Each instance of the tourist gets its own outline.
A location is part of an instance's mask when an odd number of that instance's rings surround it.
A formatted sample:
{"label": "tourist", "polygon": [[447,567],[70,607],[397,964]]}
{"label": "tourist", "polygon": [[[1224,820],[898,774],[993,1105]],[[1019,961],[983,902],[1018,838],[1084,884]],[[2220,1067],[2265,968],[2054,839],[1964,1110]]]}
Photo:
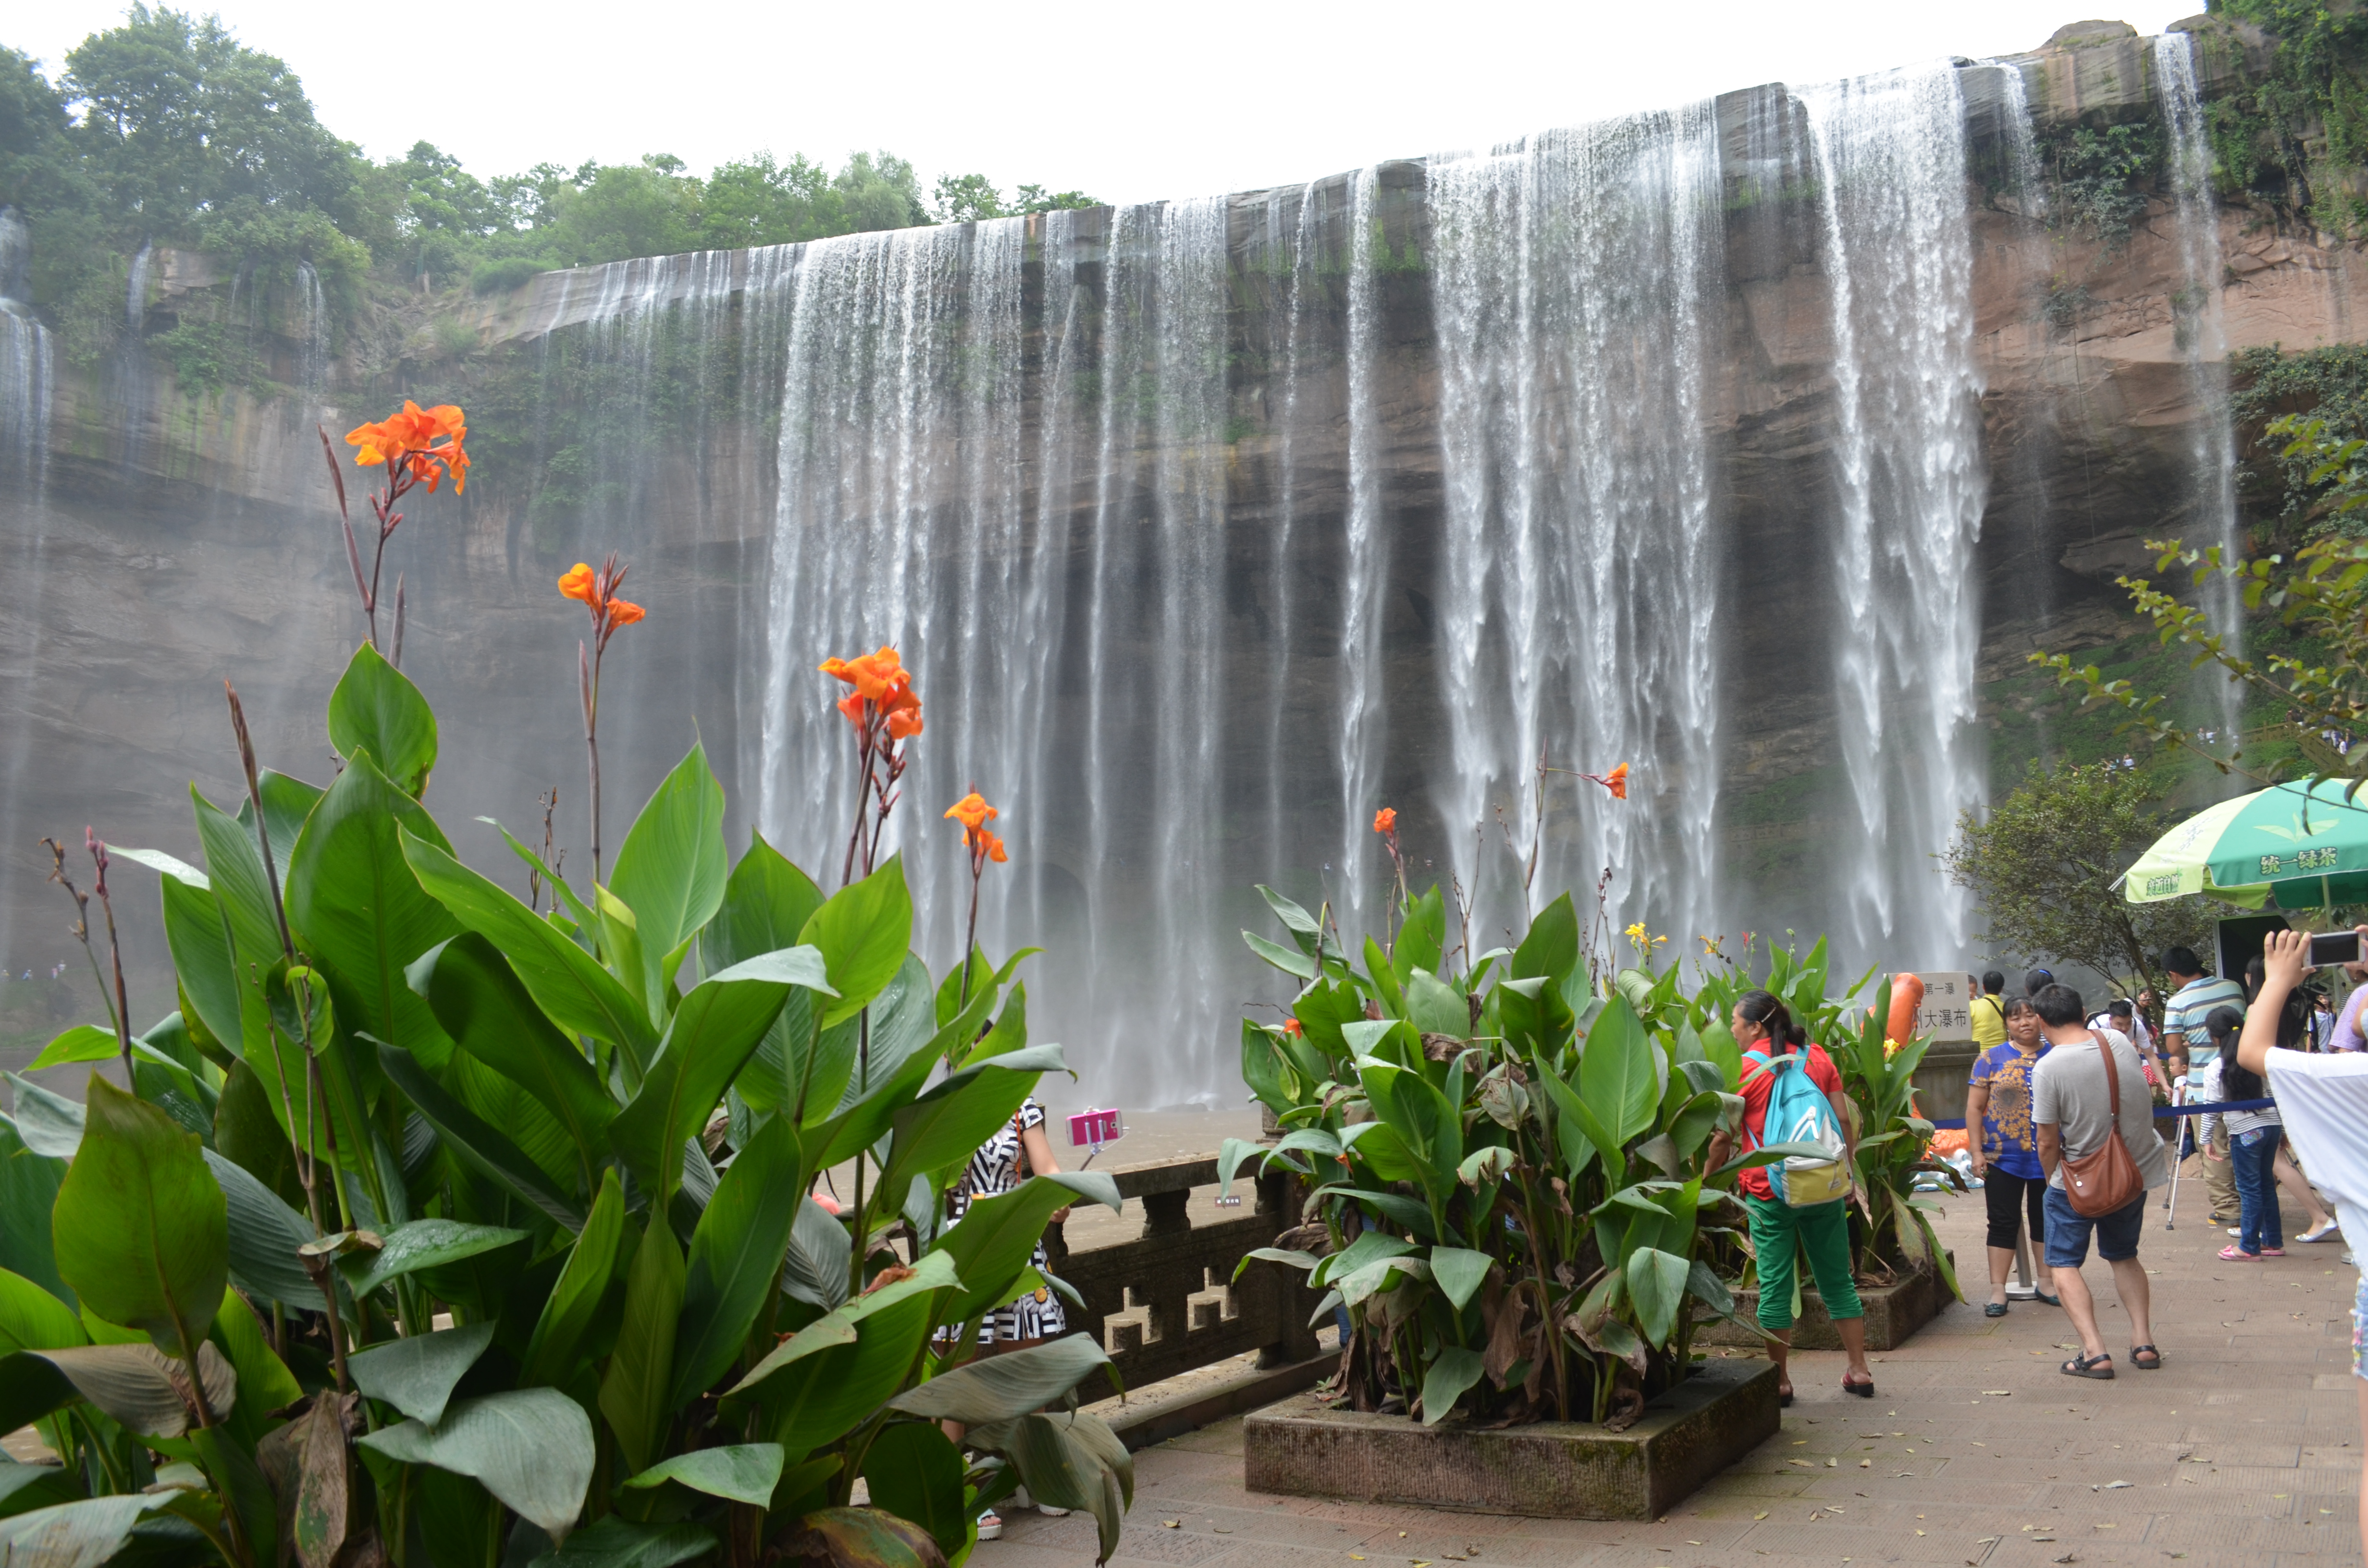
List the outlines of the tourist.
{"label": "tourist", "polygon": [[2343,966],[2344,971],[2355,987],[2338,1011],[2337,1019],[2329,1037],[2328,1050],[2339,1052],[2358,1052],[2368,1048],[2368,1036],[2363,1036],[2362,1024],[2362,1004],[2368,1001],[2368,963],[2356,961]]}
{"label": "tourist", "polygon": [[2166,1010],[2162,1032],[2162,1049],[2170,1061],[2173,1074],[2185,1074],[2213,1051],[2203,1022],[2215,1007],[2242,1006],[2244,991],[2235,981],[2207,976],[2193,949],[2181,946],[2170,948],[2162,956],[2162,966],[2174,988]]}
{"label": "tourist", "polygon": [[[2163,1358],[2151,1341],[2149,1287],[2137,1250],[2147,1190],[2168,1182],[2167,1166],[2135,1047],[2118,1031],[2090,1031],[2082,1023],[2085,1011],[2079,994],[2066,985],[2046,986],[2034,1000],[2051,1049],[2032,1074],[2032,1117],[2042,1164],[2050,1178],[2045,1201],[2045,1256],[2062,1302],[2080,1338],[2081,1354],[2059,1366],[2066,1375],[2102,1380],[2114,1378],[2113,1359],[2100,1335],[2093,1300],[2082,1273],[2093,1232],[2100,1256],[2109,1264],[2132,1328],[2131,1363],[2141,1370],[2159,1369]],[[2075,1210],[2064,1185],[2063,1163],[2093,1156],[2118,1134],[2136,1167],[2142,1189],[2120,1210],[2093,1218]]]}
{"label": "tourist", "polygon": [[[2248,1015],[2237,1049],[2237,1062],[2248,1072],[2260,1075],[2279,1102],[2284,1127],[2303,1159],[2334,1199],[2339,1214],[2347,1208],[2358,1213],[2368,1198],[2368,1053],[2356,1051],[2314,1055],[2275,1046],[2284,999],[2300,984],[2306,969],[2308,935],[2301,932],[2272,932],[2265,941],[2265,978],[2259,1007]],[[2351,1366],[2356,1380],[2368,1380],[2368,1273],[2363,1275],[2354,1299]],[[2363,1432],[2368,1432],[2368,1381],[2359,1381],[2359,1407]],[[2363,1482],[2358,1508],[2363,1534],[2368,1536],[2368,1482]],[[2355,928],[2368,937],[2368,925]]]}
{"label": "tourist", "polygon": [[[2285,1256],[2273,1170],[2283,1131],[2273,1108],[2260,1110],[2206,1113],[2203,1119],[2207,1139],[2225,1129],[2240,1206],[2239,1239],[2218,1254],[2223,1262],[2251,1261]],[[2205,1022],[2221,1052],[2203,1069],[2202,1093],[2207,1103],[2262,1098],[2262,1080],[2227,1055],[2234,1039],[2241,1029],[2244,1017],[2233,1008],[2216,1008]],[[2291,1046],[2302,1036],[2298,991],[2281,1005],[2280,1043]]]}
{"label": "tourist", "polygon": [[1986,1050],[2004,1043],[2008,1034],[2005,1023],[2005,1003],[2002,994],[2006,979],[2002,971],[1992,970],[1981,976],[1980,993],[1969,1006],[1971,1036],[1976,1046]]}
{"label": "tourist", "polygon": [[2026,971],[2023,981],[2023,994],[2028,997],[2035,997],[2039,991],[2055,983],[2052,971],[2043,967],[2033,967]]}
{"label": "tourist", "polygon": [[[976,1200],[1015,1190],[1030,1175],[1058,1172],[1045,1128],[1046,1113],[1031,1096],[971,1158],[962,1176],[947,1195],[950,1230]],[[1067,1332],[1065,1313],[1059,1297],[1040,1282],[1038,1288],[987,1314],[978,1324],[979,1355],[989,1356],[1042,1344]],[[990,1510],[979,1517],[979,1540],[998,1540],[1002,1527],[1001,1517]],[[1040,1276],[1050,1272],[1049,1260],[1040,1239],[1030,1259]],[[964,1431],[960,1423],[942,1423],[948,1437],[958,1444]],[[1065,1205],[1053,1212],[1047,1223],[1060,1223],[1070,1212]],[[1068,1510],[1036,1505],[1042,1513],[1057,1516]],[[1017,1506],[1030,1506],[1024,1490],[1014,1499]]]}
{"label": "tourist", "polygon": [[2030,1072],[2051,1048],[2031,999],[2018,996],[2004,1006],[2007,1039],[1978,1056],[1971,1072],[1965,1112],[1966,1127],[1980,1133],[1970,1148],[1972,1175],[1985,1183],[1991,1300],[1984,1307],[1985,1317],[1998,1318],[2009,1312],[2008,1283],[2026,1215],[2033,1245],[2044,1244],[2046,1177],[2039,1161],[2031,1117]]}
{"label": "tourist", "polygon": [[[1779,1373],[1779,1403],[1790,1406],[1793,1394],[1788,1367],[1796,1254],[1805,1252],[1816,1287],[1849,1358],[1841,1386],[1850,1394],[1872,1399],[1874,1384],[1866,1360],[1863,1311],[1854,1282],[1849,1246],[1849,1202],[1844,1199],[1796,1208],[1777,1198],[1766,1170],[1754,1167],[1738,1176],[1736,1188],[1744,1197],[1758,1271],[1758,1323],[1770,1336],[1767,1350]],[[1821,1045],[1808,1042],[1782,1003],[1765,990],[1753,990],[1736,1001],[1730,1026],[1744,1056],[1742,1135],[1746,1152],[1761,1146],[1776,1079],[1773,1057],[1803,1051],[1801,1069],[1826,1096],[1845,1144],[1845,1164],[1854,1172],[1855,1142],[1839,1073]],[[1725,1164],[1733,1151],[1730,1137],[1724,1130],[1713,1136],[1708,1165],[1713,1169]]]}

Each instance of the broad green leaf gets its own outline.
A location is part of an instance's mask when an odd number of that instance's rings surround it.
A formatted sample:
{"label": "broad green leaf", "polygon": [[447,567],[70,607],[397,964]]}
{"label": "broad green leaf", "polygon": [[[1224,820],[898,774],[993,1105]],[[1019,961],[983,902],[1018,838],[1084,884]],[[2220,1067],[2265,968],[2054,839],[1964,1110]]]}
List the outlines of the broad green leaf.
{"label": "broad green leaf", "polygon": [[94,1074],[89,1083],[85,1135],[60,1188],[52,1218],[52,1243],[59,1274],[87,1307],[107,1320],[140,1330],[161,1346],[186,1357],[202,1339],[219,1307],[227,1276],[227,1218],[223,1192],[207,1168],[199,1139],[180,1130],[164,1113],[124,1094]]}
{"label": "broad green leaf", "polygon": [[357,1253],[340,1260],[339,1267],[358,1297],[365,1295],[401,1275],[457,1261],[527,1240],[528,1231],[468,1223],[438,1217],[414,1221],[385,1234],[378,1251]]}
{"label": "broad green leaf", "polygon": [[1661,1095],[1658,1069],[1660,1051],[1624,997],[1611,997],[1586,1036],[1577,1077],[1578,1095],[1622,1146],[1653,1126]]}
{"label": "broad green leaf", "polygon": [[1625,1271],[1629,1295],[1636,1309],[1638,1327],[1649,1344],[1659,1346],[1668,1344],[1687,1292],[1691,1266],[1688,1259],[1656,1248],[1640,1247],[1628,1256]]}
{"label": "broad green leaf", "polygon": [[1312,960],[1321,956],[1324,936],[1317,919],[1298,903],[1266,885],[1260,884],[1256,888],[1270,909],[1284,926],[1300,950]]}
{"label": "broad green leaf", "polygon": [[74,1026],[53,1038],[24,1070],[28,1072],[39,1072],[58,1066],[115,1060],[120,1052],[118,1038],[112,1030],[85,1024]]}
{"label": "broad green leaf", "polygon": [[577,1198],[561,1189],[536,1162],[446,1088],[414,1058],[394,1047],[381,1045],[378,1057],[386,1077],[409,1098],[414,1108],[437,1131],[449,1151],[573,1232],[582,1230],[585,1214]]}
{"label": "broad green leaf", "polygon": [[857,1343],[835,1345],[782,1369],[751,1393],[761,1428],[756,1435],[782,1444],[787,1454],[800,1459],[839,1439],[857,1422],[873,1412],[905,1382],[928,1337],[931,1302],[926,1296],[910,1296],[855,1324]]}
{"label": "broad green leaf", "polygon": [[1413,970],[1405,984],[1408,1019],[1419,1032],[1446,1034],[1459,1040],[1468,1039],[1473,1031],[1473,1022],[1466,998],[1427,971]]}
{"label": "broad green leaf", "polygon": [[645,1061],[656,1040],[645,1005],[583,949],[503,889],[461,864],[442,846],[404,832],[400,838],[403,854],[424,889],[447,908],[461,926],[485,937],[505,955],[536,1003],[560,1028],[622,1048],[636,1061]]}
{"label": "broad green leaf", "polygon": [[628,1272],[622,1320],[615,1346],[599,1388],[598,1406],[617,1438],[628,1468],[635,1472],[647,1469],[660,1454],[669,1415],[673,1354],[684,1285],[683,1256],[667,1225],[654,1213]]}
{"label": "broad green leaf", "polygon": [[[231,931],[235,974],[243,978],[249,965],[263,971],[285,956],[271,884],[265,875],[259,846],[252,828],[217,808],[192,786],[190,791],[199,838],[206,856],[208,882]],[[275,863],[284,869],[293,844],[273,840]]]}
{"label": "broad green leaf", "polygon": [[301,1264],[297,1249],[316,1238],[310,1221],[244,1168],[216,1151],[206,1151],[206,1164],[226,1203],[228,1276],[243,1291],[267,1303],[277,1301],[297,1311],[324,1311],[323,1299]]}
{"label": "broad green leaf", "polygon": [[325,970],[339,1021],[351,1030],[403,1047],[436,1072],[453,1050],[424,998],[402,976],[414,959],[460,931],[460,922],[426,892],[403,858],[403,835],[449,850],[439,828],[413,798],[387,779],[369,755],[349,761],[306,821],[289,866],[289,921],[305,944],[305,953]]}
{"label": "broad green leaf", "polygon": [[1429,1254],[1433,1279],[1442,1292],[1459,1312],[1466,1306],[1486,1278],[1492,1261],[1487,1254],[1457,1247],[1434,1246]]}
{"label": "broad green leaf", "polygon": [[1440,969],[1445,936],[1445,906],[1440,889],[1435,885],[1407,905],[1404,921],[1394,942],[1391,969],[1394,979],[1403,985],[1416,969],[1435,973]]}
{"label": "broad green leaf", "polygon": [[765,953],[798,945],[800,933],[825,900],[811,879],[752,830],[750,847],[731,871],[719,908],[701,934],[701,959],[708,971],[716,972]]}
{"label": "broad green leaf", "polygon": [[1455,1402],[1479,1381],[1484,1371],[1484,1358],[1478,1351],[1457,1346],[1443,1346],[1425,1373],[1421,1395],[1425,1426],[1434,1426],[1452,1411]]}
{"label": "broad green leaf", "polygon": [[271,1415],[302,1399],[303,1389],[271,1346],[255,1309],[233,1289],[225,1291],[211,1336],[235,1373],[239,1397],[225,1424],[235,1439],[252,1449],[276,1423]]}
{"label": "broad green leaf", "polygon": [[[131,1433],[152,1438],[178,1438],[198,1421],[178,1383],[188,1376],[186,1363],[146,1344],[97,1344],[21,1352],[24,1356],[48,1362],[72,1384],[76,1393]],[[208,1397],[218,1417],[232,1413],[237,1399],[236,1376],[230,1361],[209,1341],[199,1341],[196,1363]]]}
{"label": "broad green leaf", "polygon": [[966,1441],[1007,1454],[1035,1498],[1053,1506],[1089,1510],[1096,1517],[1101,1552],[1105,1560],[1118,1550],[1125,1510],[1133,1496],[1133,1461],[1121,1440],[1098,1415],[1084,1412],[1058,1415],[1034,1413],[966,1432]]}
{"label": "broad green leaf", "polygon": [[841,1305],[847,1296],[852,1243],[846,1226],[810,1198],[801,1198],[781,1278],[781,1290],[793,1299],[827,1311]]}
{"label": "broad green leaf", "polygon": [[689,1520],[665,1524],[631,1521],[620,1514],[612,1514],[574,1533],[552,1552],[537,1559],[530,1568],[666,1568],[711,1554],[717,1545],[712,1529]]}
{"label": "broad green leaf", "polygon": [[1242,937],[1252,952],[1276,969],[1302,980],[1314,980],[1319,972],[1318,960],[1314,955],[1283,947],[1247,930],[1242,930]]}
{"label": "broad green leaf", "polygon": [[973,1321],[1013,1299],[1017,1279],[1027,1267],[1053,1211],[1080,1199],[1105,1204],[1116,1213],[1122,1206],[1115,1180],[1103,1172],[1037,1174],[1010,1191],[973,1200],[957,1221],[944,1231],[929,1256],[947,1256],[964,1285],[964,1290],[939,1309],[940,1323]]}
{"label": "broad green leaf", "polygon": [[222,909],[201,873],[191,872],[194,881],[174,874],[159,878],[165,935],[181,991],[207,1031],[233,1052],[242,1047],[237,971],[232,955],[230,933]]}
{"label": "broad green leaf", "polygon": [[971,1522],[964,1511],[963,1464],[961,1453],[937,1425],[926,1422],[901,1422],[889,1425],[878,1433],[866,1455],[863,1472],[873,1506],[922,1528],[950,1554],[960,1549],[967,1538]]}
{"label": "broad green leaf", "polygon": [[797,944],[818,949],[837,997],[823,1013],[825,1028],[855,1016],[874,1000],[902,967],[910,941],[913,910],[899,855],[870,875],[840,890],[814,912],[800,934]]}
{"label": "broad green leaf", "polygon": [[878,1284],[796,1332],[773,1349],[729,1392],[736,1395],[757,1387],[780,1369],[825,1350],[849,1343],[866,1321],[938,1291],[962,1289],[951,1257],[940,1251],[925,1255],[907,1276],[886,1284]]}
{"label": "broad green leaf", "polygon": [[[655,972],[656,960],[697,935],[717,912],[724,897],[731,868],[722,829],[725,801],[723,790],[709,766],[702,746],[696,744],[658,786],[628,832],[610,869],[609,887],[633,910],[642,944]],[[660,989],[674,976],[660,972],[655,976]]]}
{"label": "broad green leaf", "polygon": [[778,1443],[753,1443],[700,1449],[670,1457],[622,1483],[627,1488],[650,1489],[670,1481],[707,1494],[763,1508],[768,1506],[783,1468],[784,1451]]}
{"label": "broad green leaf", "polygon": [[0,1115],[0,1267],[25,1278],[73,1306],[74,1296],[56,1271],[48,1221],[66,1167],[64,1160],[35,1153],[28,1147],[13,1119]]}
{"label": "broad green leaf", "polygon": [[1515,979],[1543,975],[1559,986],[1577,966],[1580,947],[1578,920],[1569,894],[1565,892],[1538,915],[1512,957],[1512,974]]}
{"label": "broad green leaf", "polygon": [[[598,910],[598,932],[601,955],[620,983],[637,998],[655,1028],[662,1028],[666,1014],[664,981],[660,973],[660,951],[643,943],[638,920],[631,906],[611,890],[596,885],[594,895]],[[634,1053],[637,1066],[643,1059],[640,1053]]]}
{"label": "broad green leaf", "polygon": [[142,1516],[167,1507],[172,1494],[134,1494],[86,1499],[32,1510],[0,1520],[0,1560],[31,1568],[97,1568],[116,1559]]}
{"label": "broad green leaf", "polygon": [[1043,1071],[1065,1069],[1058,1046],[1047,1045],[1005,1054],[956,1072],[892,1115],[892,1147],[879,1187],[882,1193],[901,1194],[913,1177],[962,1164],[1020,1109]]}
{"label": "broad green leaf", "polygon": [[677,1409],[723,1376],[741,1352],[764,1305],[776,1289],[805,1187],[796,1128],[779,1116],[765,1124],[731,1164],[700,1216],[690,1244],[673,1368],[670,1406]]}
{"label": "broad green leaf", "polygon": [[472,1054],[456,1051],[441,1076],[444,1086],[488,1126],[499,1128],[555,1188],[580,1197],[590,1191],[592,1167],[587,1167],[567,1129],[517,1081],[486,1065]]}
{"label": "broad green leaf", "polygon": [[67,1162],[77,1153],[83,1137],[85,1112],[84,1105],[33,1084],[13,1072],[5,1075],[15,1090],[15,1126],[24,1144],[36,1155]]}
{"label": "broad green leaf", "polygon": [[596,1456],[593,1430],[580,1404],[558,1391],[536,1388],[502,1392],[452,1403],[440,1424],[432,1428],[415,1419],[357,1437],[357,1443],[401,1462],[427,1465],[478,1480],[493,1495],[557,1541],[564,1541],[584,1506]]}
{"label": "broad green leaf", "polygon": [[590,1211],[535,1325],[519,1374],[520,1386],[538,1384],[560,1385],[571,1378],[599,1307],[609,1288],[625,1224],[622,1189],[615,1168],[603,1170],[600,1187]]}
{"label": "broad green leaf", "polygon": [[489,1320],[392,1341],[350,1355],[347,1364],[355,1384],[368,1396],[396,1406],[404,1415],[433,1426],[440,1422],[453,1389],[491,1344],[495,1325]]}
{"label": "broad green leaf", "polygon": [[416,798],[424,790],[438,756],[438,724],[432,709],[414,684],[384,660],[371,644],[364,642],[357,651],[331,695],[327,709],[327,727],[332,746],[350,764],[357,756],[367,753],[405,794]]}
{"label": "broad green leaf", "polygon": [[8,1462],[0,1464],[0,1518],[40,1508],[78,1501],[82,1493],[82,1476],[59,1466]]}
{"label": "broad green leaf", "polygon": [[1081,1333],[965,1364],[901,1393],[889,1402],[892,1407],[911,1415],[975,1426],[1010,1419],[1047,1405],[1109,1364],[1109,1356],[1090,1335]]}
{"label": "broad green leaf", "polygon": [[74,1403],[80,1396],[74,1384],[40,1352],[19,1351],[0,1355],[0,1419],[8,1422],[10,1432],[39,1422]]}
{"label": "broad green leaf", "polygon": [[404,861],[399,834],[447,849],[440,832],[416,800],[388,780],[370,756],[354,756],[307,820],[290,858],[287,916],[306,950],[326,973],[338,1017],[346,1028],[409,1050],[433,1070],[440,1065],[450,1049],[427,1004],[406,984],[404,970],[419,955],[460,930],[452,915],[424,890]]}
{"label": "broad green leaf", "polygon": [[662,1205],[670,1197],[678,1177],[684,1141],[697,1134],[780,1010],[791,987],[828,995],[821,954],[810,946],[780,950],[737,964],[694,987],[677,1007],[664,1040],[638,1092],[609,1124],[609,1142]]}
{"label": "broad green leaf", "polygon": [[0,1354],[12,1354],[19,1350],[56,1348],[82,1345],[88,1339],[74,1310],[32,1281],[12,1272],[0,1269]]}
{"label": "broad green leaf", "polygon": [[[264,823],[268,832],[276,868],[284,887],[289,871],[290,851],[309,816],[325,791],[317,786],[266,767],[258,773],[257,789],[262,801]],[[255,832],[255,813],[252,802],[242,800],[235,818],[250,833]]]}
{"label": "broad green leaf", "polygon": [[407,983],[426,1000],[446,1033],[466,1052],[517,1083],[555,1118],[575,1144],[581,1182],[587,1188],[609,1147],[605,1131],[617,1113],[617,1103],[583,1051],[543,1014],[503,955],[483,936],[467,931],[421,955],[407,970]]}

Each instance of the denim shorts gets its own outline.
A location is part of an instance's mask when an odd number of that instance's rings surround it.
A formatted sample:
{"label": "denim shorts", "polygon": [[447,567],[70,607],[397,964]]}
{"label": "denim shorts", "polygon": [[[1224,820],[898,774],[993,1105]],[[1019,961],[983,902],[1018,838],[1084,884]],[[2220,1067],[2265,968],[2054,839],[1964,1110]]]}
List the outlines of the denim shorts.
{"label": "denim shorts", "polygon": [[2079,1268],[2087,1260],[2092,1230],[2095,1235],[2099,1256],[2110,1264],[2136,1257],[2146,1199],[2143,1192],[2122,1210],[2095,1219],[2076,1212],[2062,1187],[2050,1187],[2045,1197],[2046,1238],[2045,1254],[2048,1267]]}

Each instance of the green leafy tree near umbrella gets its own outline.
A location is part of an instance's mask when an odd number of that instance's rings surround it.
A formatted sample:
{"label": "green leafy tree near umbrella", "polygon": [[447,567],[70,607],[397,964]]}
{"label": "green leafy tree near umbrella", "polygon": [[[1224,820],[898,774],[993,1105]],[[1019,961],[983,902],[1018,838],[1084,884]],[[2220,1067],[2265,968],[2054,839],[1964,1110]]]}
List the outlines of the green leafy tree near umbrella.
{"label": "green leafy tree near umbrella", "polygon": [[1941,858],[1952,882],[1973,892],[1996,950],[2084,965],[2128,990],[2157,981],[2157,960],[2165,946],[2202,946],[2210,935],[2210,913],[2197,897],[2137,906],[2126,902],[2117,883],[2131,859],[2169,825],[2161,810],[2162,786],[2135,770],[2109,764],[2063,766],[2050,773],[2034,761],[2022,783],[1986,813],[1968,810],[1960,819],[1956,839]]}

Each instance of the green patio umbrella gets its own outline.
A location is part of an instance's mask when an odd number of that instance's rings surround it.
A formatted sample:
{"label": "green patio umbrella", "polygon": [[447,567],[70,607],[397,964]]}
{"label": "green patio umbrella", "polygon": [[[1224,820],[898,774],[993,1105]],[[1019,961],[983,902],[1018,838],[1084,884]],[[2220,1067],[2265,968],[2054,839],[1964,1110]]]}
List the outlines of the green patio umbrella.
{"label": "green patio umbrella", "polygon": [[2130,903],[2146,903],[2200,892],[2248,908],[2309,909],[2368,902],[2368,793],[2357,804],[2347,800],[2351,779],[2324,779],[2283,784],[2214,805],[2167,832],[2124,872],[2124,896]]}

